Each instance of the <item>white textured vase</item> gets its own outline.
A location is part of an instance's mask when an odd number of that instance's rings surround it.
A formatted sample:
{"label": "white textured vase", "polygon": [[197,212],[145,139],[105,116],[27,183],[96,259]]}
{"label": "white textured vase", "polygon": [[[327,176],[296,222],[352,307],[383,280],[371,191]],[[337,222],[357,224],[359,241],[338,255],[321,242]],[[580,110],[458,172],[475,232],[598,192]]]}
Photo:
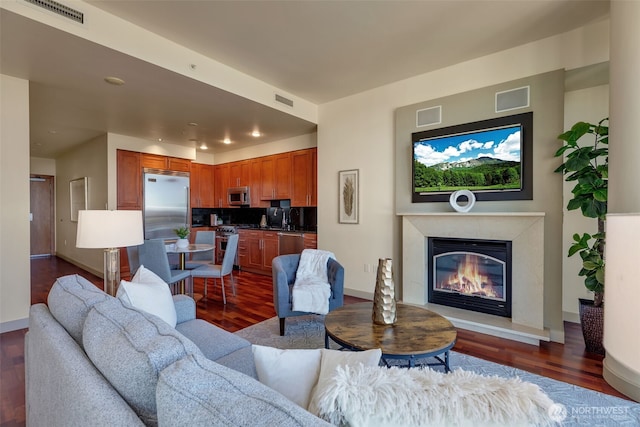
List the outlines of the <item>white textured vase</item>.
{"label": "white textured vase", "polygon": [[187,248],[189,245],[189,240],[187,239],[178,239],[176,242],[176,247],[179,248]]}
{"label": "white textured vase", "polygon": [[383,259],[379,259],[375,289],[374,294],[372,319],[374,323],[386,325],[394,324],[397,318],[395,294],[395,285],[393,280],[392,267],[392,259],[387,258]]}

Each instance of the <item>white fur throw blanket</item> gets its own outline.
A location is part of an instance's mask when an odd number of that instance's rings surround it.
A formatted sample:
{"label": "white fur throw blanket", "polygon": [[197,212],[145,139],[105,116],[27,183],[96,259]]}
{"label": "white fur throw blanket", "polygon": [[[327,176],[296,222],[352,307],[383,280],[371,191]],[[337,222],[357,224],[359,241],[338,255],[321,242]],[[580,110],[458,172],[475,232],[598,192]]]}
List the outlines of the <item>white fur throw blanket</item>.
{"label": "white fur throw blanket", "polygon": [[322,250],[304,249],[301,255],[292,292],[292,310],[297,311],[321,314],[327,314],[329,307],[329,299],[331,292],[327,274],[327,263],[330,257],[336,259],[332,252]]}
{"label": "white fur throw blanket", "polygon": [[537,385],[514,378],[489,377],[459,369],[447,374],[442,373],[426,368],[366,367],[361,364],[357,366],[339,366],[330,385],[319,393],[318,400],[319,416],[336,425],[353,427],[362,426],[372,427],[377,426],[401,427],[416,426],[542,426],[555,425],[552,418],[556,405]]}

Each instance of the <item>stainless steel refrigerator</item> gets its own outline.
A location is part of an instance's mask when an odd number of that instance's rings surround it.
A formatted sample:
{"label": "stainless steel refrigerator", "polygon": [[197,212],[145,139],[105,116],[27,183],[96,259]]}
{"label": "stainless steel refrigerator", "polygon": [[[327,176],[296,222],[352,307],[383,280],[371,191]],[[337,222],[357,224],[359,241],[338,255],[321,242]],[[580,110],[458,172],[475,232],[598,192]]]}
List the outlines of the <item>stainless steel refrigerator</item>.
{"label": "stainless steel refrigerator", "polygon": [[144,239],[169,238],[177,238],[174,230],[182,226],[190,227],[189,202],[189,173],[148,169],[144,169],[143,180],[143,187],[144,201],[143,205],[144,227]]}

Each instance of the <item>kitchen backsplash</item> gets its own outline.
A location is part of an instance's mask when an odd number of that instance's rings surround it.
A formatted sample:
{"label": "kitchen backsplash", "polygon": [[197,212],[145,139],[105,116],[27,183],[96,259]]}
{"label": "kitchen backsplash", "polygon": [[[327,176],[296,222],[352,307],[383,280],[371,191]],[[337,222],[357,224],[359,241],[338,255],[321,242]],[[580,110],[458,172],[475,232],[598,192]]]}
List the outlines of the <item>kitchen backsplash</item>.
{"label": "kitchen backsplash", "polygon": [[283,223],[283,214],[286,219],[286,224],[297,230],[313,231],[317,230],[317,207],[294,208],[286,207],[271,207],[269,208],[192,208],[192,227],[207,226],[211,226],[211,217],[213,214],[222,219],[223,224],[248,225],[258,226],[263,215],[266,215],[267,227],[281,227]]}

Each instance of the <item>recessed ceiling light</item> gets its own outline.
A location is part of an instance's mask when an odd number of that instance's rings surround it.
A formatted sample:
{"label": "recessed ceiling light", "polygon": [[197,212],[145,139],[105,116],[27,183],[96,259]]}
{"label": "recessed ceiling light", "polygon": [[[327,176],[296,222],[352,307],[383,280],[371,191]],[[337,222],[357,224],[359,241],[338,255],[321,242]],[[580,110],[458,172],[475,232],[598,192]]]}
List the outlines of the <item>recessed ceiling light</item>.
{"label": "recessed ceiling light", "polygon": [[194,122],[191,122],[187,124],[190,126],[194,126],[192,127],[198,126],[198,123]]}
{"label": "recessed ceiling light", "polygon": [[125,84],[125,81],[117,77],[111,76],[109,76],[104,78],[104,81],[112,85],[121,86]]}
{"label": "recessed ceiling light", "polygon": [[53,129],[48,131],[50,134],[57,134],[57,131]]}
{"label": "recessed ceiling light", "polygon": [[202,150],[206,150],[208,149],[207,145],[203,143],[203,144],[200,145],[200,149]]}
{"label": "recessed ceiling light", "polygon": [[158,138],[158,142],[162,142],[162,138]]}
{"label": "recessed ceiling light", "polygon": [[255,130],[250,134],[254,137],[258,137],[262,136],[261,132],[257,130]]}
{"label": "recessed ceiling light", "polygon": [[223,141],[224,144],[231,144],[231,140],[229,138],[225,138]]}

